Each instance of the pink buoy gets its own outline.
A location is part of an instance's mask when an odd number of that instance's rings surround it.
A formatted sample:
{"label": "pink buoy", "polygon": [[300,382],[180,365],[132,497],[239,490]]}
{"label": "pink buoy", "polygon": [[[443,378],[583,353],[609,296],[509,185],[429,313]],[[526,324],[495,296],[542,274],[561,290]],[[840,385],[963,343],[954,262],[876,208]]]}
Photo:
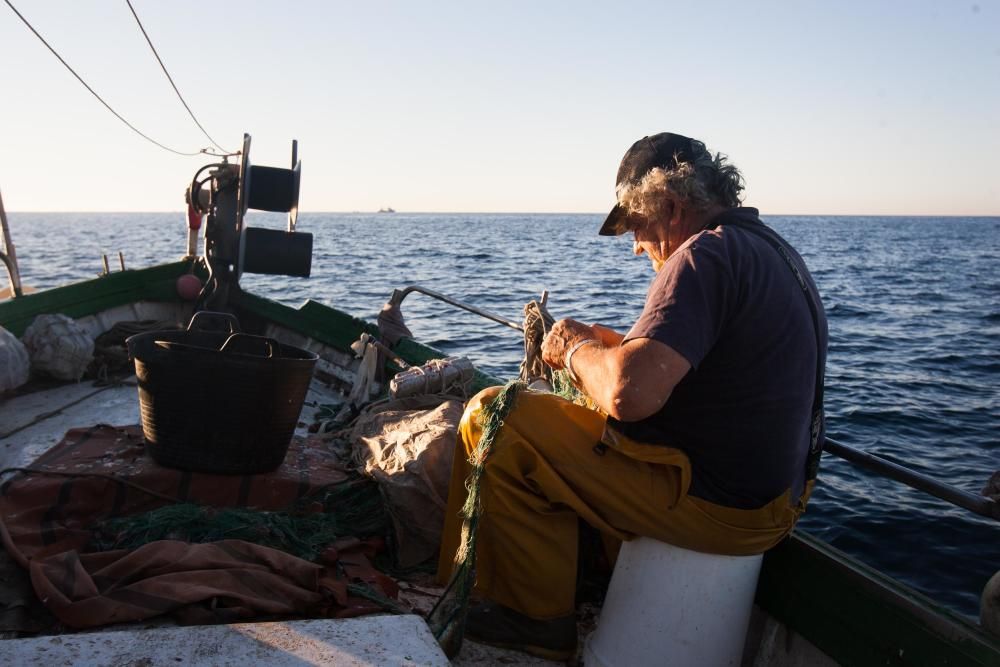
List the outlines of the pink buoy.
{"label": "pink buoy", "polygon": [[176,282],[176,289],[180,298],[186,301],[191,301],[196,299],[201,291],[202,285],[201,280],[196,276],[192,274],[184,274],[179,277]]}

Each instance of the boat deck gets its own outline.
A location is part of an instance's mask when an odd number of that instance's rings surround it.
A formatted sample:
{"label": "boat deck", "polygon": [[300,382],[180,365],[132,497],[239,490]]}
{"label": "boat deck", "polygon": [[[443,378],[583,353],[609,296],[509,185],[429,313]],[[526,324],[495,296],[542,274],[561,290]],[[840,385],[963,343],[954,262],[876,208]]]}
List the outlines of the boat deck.
{"label": "boat deck", "polygon": [[[377,615],[351,619],[317,619],[279,623],[247,623],[217,626],[178,627],[169,619],[74,633],[5,640],[4,651],[18,665],[74,664],[79,665],[133,664],[156,665],[258,664],[289,665],[324,664],[363,665],[449,664],[420,615],[392,616]],[[61,384],[39,384],[0,403],[0,469],[26,467],[62,439],[69,429],[103,423],[117,426],[134,425],[140,423],[137,385],[134,375],[114,384],[99,386],[90,381]],[[451,665],[513,664],[541,666],[561,664],[467,641]],[[345,400],[339,390],[314,377],[295,434],[305,436],[319,406],[339,405]],[[442,589],[426,581],[402,582],[399,597],[419,614],[427,613]]]}

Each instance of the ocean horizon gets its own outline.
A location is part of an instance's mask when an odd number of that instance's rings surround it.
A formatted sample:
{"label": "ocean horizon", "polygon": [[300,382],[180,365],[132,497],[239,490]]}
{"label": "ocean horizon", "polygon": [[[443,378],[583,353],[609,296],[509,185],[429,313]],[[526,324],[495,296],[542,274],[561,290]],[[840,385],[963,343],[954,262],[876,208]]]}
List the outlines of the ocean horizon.
{"label": "ocean horizon", "polygon": [[[300,219],[317,216],[368,215],[416,215],[420,216],[437,215],[449,216],[454,215],[539,216],[594,216],[607,215],[608,211],[422,211],[394,210],[390,212],[363,210],[344,210],[342,211],[311,211],[298,213]],[[827,218],[853,218],[920,219],[1000,219],[1000,213],[982,214],[935,214],[831,213],[773,213],[760,210],[762,217]],[[151,215],[174,215],[185,216],[186,212],[182,209],[174,210],[100,210],[78,211],[40,210],[7,210],[6,215],[35,215],[42,214],[71,215],[93,215],[104,214],[123,215],[128,214]],[[269,217],[273,214],[249,211],[248,217],[263,216]]]}

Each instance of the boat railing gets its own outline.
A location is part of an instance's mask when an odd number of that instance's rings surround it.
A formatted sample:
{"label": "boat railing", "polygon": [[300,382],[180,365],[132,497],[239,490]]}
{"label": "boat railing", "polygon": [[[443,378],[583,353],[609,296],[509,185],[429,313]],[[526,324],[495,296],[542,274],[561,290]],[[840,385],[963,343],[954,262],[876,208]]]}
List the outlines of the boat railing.
{"label": "boat railing", "polygon": [[[1000,520],[1000,501],[963,490],[901,465],[883,457],[856,449],[827,437],[824,446],[824,451],[865,469],[931,495],[984,517]],[[416,292],[426,295],[522,332],[524,327],[513,321],[428,288],[417,285],[411,285],[405,288],[394,290],[388,304],[398,309],[404,298],[411,293]]]}
{"label": "boat railing", "polygon": [[865,469],[902,483],[910,487],[924,492],[985,517],[1000,520],[1000,503],[990,498],[962,490],[879,456],[847,446],[828,437],[825,441],[823,450]]}
{"label": "boat railing", "polygon": [[405,297],[411,293],[416,292],[420,293],[481,316],[519,331],[523,332],[523,328],[520,324],[498,315],[463,302],[431,289],[416,285],[411,285],[405,288],[394,290],[389,300],[388,305],[398,308]]}

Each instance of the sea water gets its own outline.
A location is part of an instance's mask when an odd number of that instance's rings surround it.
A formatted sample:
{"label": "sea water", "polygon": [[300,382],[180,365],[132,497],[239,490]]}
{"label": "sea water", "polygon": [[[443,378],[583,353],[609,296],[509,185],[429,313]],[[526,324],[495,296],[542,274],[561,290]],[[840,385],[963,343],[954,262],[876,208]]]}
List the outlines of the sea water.
{"label": "sea water", "polygon": [[[877,454],[969,492],[979,493],[1000,462],[1000,218],[764,216],[803,255],[821,291],[830,326],[826,400],[829,435],[848,445]],[[297,229],[314,234],[312,275],[309,279],[245,275],[243,287],[292,306],[311,299],[372,320],[395,288],[418,284],[519,322],[524,304],[548,290],[551,314],[627,330],[639,313],[652,272],[648,260],[631,256],[630,239],[598,237],[600,215],[468,214],[302,214]],[[1000,568],[1000,524],[857,468],[828,454],[823,459],[819,483],[800,527],[965,615],[977,616],[979,593],[989,577]],[[42,289],[97,275],[103,253],[117,271],[121,251],[127,269],[178,259],[186,246],[183,214],[10,213],[10,220],[24,283]],[[402,307],[414,337],[449,354],[469,356],[480,369],[503,379],[515,377],[523,350],[519,332],[419,294],[411,294]],[[250,224],[281,228],[284,222],[279,215],[250,215]]]}

